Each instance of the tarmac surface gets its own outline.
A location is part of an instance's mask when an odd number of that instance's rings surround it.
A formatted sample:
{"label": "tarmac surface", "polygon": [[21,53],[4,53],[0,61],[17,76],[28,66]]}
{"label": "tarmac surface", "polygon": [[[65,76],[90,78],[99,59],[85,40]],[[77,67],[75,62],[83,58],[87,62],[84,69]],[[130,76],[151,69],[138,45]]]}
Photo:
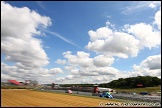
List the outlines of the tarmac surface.
{"label": "tarmac surface", "polygon": [[[144,95],[134,94],[136,95],[130,94],[123,94],[119,93],[121,94],[115,93],[112,94],[113,98],[118,99],[133,100],[145,102],[154,102],[155,103],[156,102],[161,103],[161,96],[156,96]],[[80,91],[76,92],[78,91],[73,91],[73,94],[83,95],[94,96],[98,96],[98,98],[100,94],[98,93],[99,94],[95,94],[88,92],[82,92]],[[65,90],[50,90],[48,91],[56,92],[60,92],[65,93]]]}

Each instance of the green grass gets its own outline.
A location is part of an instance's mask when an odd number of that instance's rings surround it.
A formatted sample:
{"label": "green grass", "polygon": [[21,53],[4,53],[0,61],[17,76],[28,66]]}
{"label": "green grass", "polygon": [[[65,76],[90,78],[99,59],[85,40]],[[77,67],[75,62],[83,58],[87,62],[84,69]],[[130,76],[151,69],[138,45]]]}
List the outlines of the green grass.
{"label": "green grass", "polygon": [[142,92],[161,92],[161,87],[147,87],[143,88],[139,88],[127,89],[115,89],[115,88],[113,89],[119,92],[125,91],[126,92],[133,92],[137,93]]}

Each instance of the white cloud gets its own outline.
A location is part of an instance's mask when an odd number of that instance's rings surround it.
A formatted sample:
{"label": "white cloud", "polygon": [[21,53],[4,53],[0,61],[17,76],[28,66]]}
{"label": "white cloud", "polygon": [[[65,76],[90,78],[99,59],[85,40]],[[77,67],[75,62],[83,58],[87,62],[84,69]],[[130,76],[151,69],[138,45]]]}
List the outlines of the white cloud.
{"label": "white cloud", "polygon": [[87,49],[98,52],[103,46],[105,43],[105,41],[103,40],[96,40],[92,42],[88,42],[88,45],[86,47]]}
{"label": "white cloud", "polygon": [[155,17],[154,16],[155,22],[153,23],[157,24],[159,30],[161,30],[161,8],[160,10],[156,12]]}
{"label": "white cloud", "polygon": [[86,67],[92,65],[92,59],[88,57],[90,56],[89,53],[86,53],[82,51],[78,51],[77,54],[78,55],[72,55],[70,51],[66,51],[68,52],[64,52],[63,54],[66,59],[68,59],[68,62],[73,65],[76,66]]}
{"label": "white cloud", "polygon": [[21,68],[19,65],[21,64],[17,64],[14,66],[10,66],[2,62],[1,63],[1,76],[2,76],[1,78],[5,81],[10,79],[14,79],[19,81],[32,80],[36,80],[40,83],[51,83],[51,82],[53,79],[49,77],[54,77],[58,74],[60,74],[65,73],[61,70],[63,69],[57,68],[48,69],[44,68],[30,68],[32,69]]}
{"label": "white cloud", "polygon": [[103,75],[108,75],[113,76],[118,73],[118,70],[113,67],[107,67],[109,66],[105,67],[100,67],[92,66],[90,67],[84,68],[80,69],[80,70],[79,74],[83,76],[87,76],[88,75],[92,76]]}
{"label": "white cloud", "polygon": [[106,66],[104,67],[98,67],[94,65],[85,68],[81,68],[83,67],[77,69],[71,68],[71,75],[68,75],[63,78],[63,77],[58,78],[57,77],[56,82],[67,83],[99,83],[107,83],[113,80],[116,80],[120,78],[134,77],[137,76],[156,76],[160,78],[161,78],[161,62],[158,61],[161,60],[161,56],[159,55],[154,55],[156,56],[151,56],[144,60],[143,60],[139,66],[135,65],[133,67],[134,70],[132,72],[126,71],[121,71],[113,67]]}
{"label": "white cloud", "polygon": [[64,69],[68,70],[72,70],[76,67],[70,64],[69,65],[64,67]]}
{"label": "white cloud", "polygon": [[[114,32],[110,34],[113,36],[111,36],[108,34],[104,36],[105,38],[106,39],[95,38],[98,40],[94,40],[88,43],[89,44],[85,47],[88,49],[96,52],[103,53],[104,55],[111,56],[116,56],[124,58],[128,58],[129,54],[131,56],[137,56],[139,49],[138,47],[139,41],[133,37],[133,36],[123,32],[118,32],[114,31]],[[103,32],[101,28],[100,30],[100,34],[102,35],[107,30],[108,30],[107,33],[110,30],[108,29],[104,29]],[[101,36],[99,35],[95,35],[98,37]],[[90,34],[90,37],[92,37],[91,35],[93,34]],[[93,32],[94,34],[96,33],[94,32]]]}
{"label": "white cloud", "polygon": [[130,25],[130,27],[126,29],[129,31],[127,32],[131,33],[136,36],[137,40],[138,38],[140,42],[139,43],[140,48],[147,47],[151,49],[152,47],[156,47],[156,46],[161,44],[161,37],[159,31],[155,31],[153,27],[149,24],[141,23],[133,25]]}
{"label": "white cloud", "polygon": [[14,7],[7,3],[2,1],[1,4],[1,53],[5,55],[5,60],[15,63],[12,67],[2,62],[1,63],[1,75],[3,80],[11,79],[15,79],[20,81],[24,81],[26,79],[42,81],[42,79],[47,79],[48,76],[55,75],[59,73],[63,73],[63,71],[59,68],[47,69],[41,67],[48,65],[47,64],[49,63],[47,55],[43,48],[42,42],[41,40],[36,38],[36,36],[41,35],[41,31],[38,30],[42,27],[45,28],[51,25],[51,21],[50,17],[42,16],[34,11],[33,11],[26,7],[18,8],[19,7]]}
{"label": "white cloud", "polygon": [[[55,82],[59,84],[76,84],[80,83],[80,80],[82,79],[80,79],[74,75],[68,75],[64,77],[60,77],[56,78]],[[76,79],[77,78],[79,79]]]}
{"label": "white cloud", "polygon": [[155,56],[151,56],[147,57],[147,59],[141,62],[140,67],[149,68],[150,70],[161,69],[161,55],[153,55]]}
{"label": "white cloud", "polygon": [[[63,77],[58,77],[58,79],[57,77],[55,81],[58,82],[56,83],[60,82],[64,82],[65,78]],[[62,83],[58,83],[60,84]],[[66,84],[67,84],[67,83],[66,82]]]}
{"label": "white cloud", "polygon": [[98,84],[103,83],[107,83],[113,80],[117,80],[119,78],[113,77],[115,76],[112,77],[105,75],[101,76],[93,76],[91,77],[93,82]]}
{"label": "white cloud", "polygon": [[[88,81],[88,83],[94,83],[94,79],[91,78],[91,76],[100,76],[102,78],[103,75],[107,76],[107,78],[112,77],[120,76],[119,75],[119,70],[116,69],[112,67],[108,67],[114,62],[114,58],[110,58],[103,55],[100,55],[93,58],[89,58],[90,55],[88,53],[82,52],[77,52],[77,54],[76,55],[72,55],[70,51],[68,51],[63,53],[64,57],[68,59],[67,64],[67,66],[65,66],[65,70],[66,68],[70,73],[72,75],[68,75],[63,78],[63,77],[58,78],[55,80],[56,82],[67,83],[85,83],[85,81]],[[82,61],[87,64],[89,63],[92,65],[86,66],[79,62]],[[89,59],[93,60],[91,62],[87,62],[88,59]],[[84,59],[87,59],[87,60],[84,61]],[[103,81],[102,79],[101,83]]]}
{"label": "white cloud", "polygon": [[155,8],[157,6],[155,4],[151,3],[150,3],[148,7]]}
{"label": "white cloud", "polygon": [[[15,77],[12,77],[6,74],[1,74],[1,82],[6,82],[6,78],[7,80],[11,79],[15,79]],[[20,79],[20,81],[21,81],[21,80]]]}
{"label": "white cloud", "polygon": [[79,70],[77,69],[71,69],[71,74],[76,75],[80,74],[79,73]]}
{"label": "white cloud", "polygon": [[8,61],[15,62],[19,62],[23,65],[25,66],[23,67],[39,67],[47,65],[49,63],[48,58],[45,52],[42,48],[41,45],[41,41],[37,39],[34,39],[34,38],[27,41],[22,39],[6,37],[6,38],[5,42],[3,39],[1,42],[1,50],[3,54],[6,54],[6,58],[4,58]]}
{"label": "white cloud", "polygon": [[[2,53],[6,55],[6,60],[14,62],[19,62],[23,65],[29,67],[38,67],[47,65],[49,63],[48,58],[45,52],[42,48],[42,44],[41,40],[37,39],[32,36],[34,36],[33,33],[38,34],[36,35],[40,34],[40,31],[38,31],[40,25],[42,25],[44,27],[51,25],[51,22],[49,17],[39,15],[39,14],[34,11],[32,11],[26,7],[21,8],[13,7],[10,5],[4,2],[0,2],[2,3],[1,10],[1,39],[2,37],[1,44],[1,49]],[[8,17],[11,16],[13,17]]]}
{"label": "white cloud", "polygon": [[[149,57],[145,60],[141,61],[141,63],[139,66],[135,65],[133,67],[134,70],[130,71],[121,71],[115,68],[116,67],[111,67],[115,60],[114,60],[113,56],[115,56],[123,58],[128,58],[129,56],[134,57],[138,56],[139,51],[146,47],[150,48],[155,47],[161,45],[161,39],[159,30],[154,27],[153,25],[144,23],[139,23],[132,25],[127,24],[123,26],[123,31],[118,30],[114,28],[115,26],[108,21],[106,23],[106,27],[102,27],[97,29],[96,31],[90,30],[88,33],[90,37],[90,41],[88,43],[85,47],[89,50],[96,52],[98,55],[93,58],[90,58],[90,54],[89,53],[81,52],[77,52],[77,54],[72,56],[72,52],[68,51],[63,53],[65,59],[66,57],[67,61],[67,66],[65,66],[65,70],[66,69],[70,72],[71,76],[69,78],[67,77],[64,78],[64,82],[72,83],[76,82],[81,83],[106,83],[119,78],[123,78],[139,76],[145,76],[147,75],[152,76],[156,76],[160,78],[161,78],[161,57],[160,55],[152,56]],[[158,25],[160,21],[158,21],[159,16],[161,17],[158,12],[155,15],[155,19],[154,24]],[[62,78],[61,78],[56,81],[62,81]]]}
{"label": "white cloud", "polygon": [[96,30],[96,32],[91,30],[88,32],[88,33],[90,37],[91,41],[94,41],[98,39],[102,39],[109,38],[107,37],[112,35],[112,30],[106,27],[102,27]]}
{"label": "white cloud", "polygon": [[65,78],[65,80],[73,80],[74,76],[72,75],[67,75]]}
{"label": "white cloud", "polygon": [[20,68],[16,66],[9,66],[6,64],[2,62],[1,63],[1,75],[5,76],[9,76],[8,77],[4,77],[2,78],[7,80],[9,77],[13,79],[24,81],[25,79],[29,79],[34,80],[34,79],[38,80],[40,76],[41,77],[43,75],[48,74],[48,70],[47,72],[46,69],[35,68],[34,70],[34,68],[29,70]]}
{"label": "white cloud", "polygon": [[[139,67],[139,68],[131,72],[129,72],[129,77],[143,76],[154,76],[160,78],[161,78],[161,69],[151,70],[150,70],[147,68],[143,68]],[[139,66],[135,66],[133,67],[137,67]]]}
{"label": "white cloud", "polygon": [[53,75],[61,73],[64,73],[61,68],[53,68],[49,70],[49,73]]}
{"label": "white cloud", "polygon": [[70,40],[66,38],[60,34],[55,32],[47,31],[46,29],[46,32],[56,36],[57,37],[70,44],[75,46],[80,49],[82,49],[82,48]]}
{"label": "white cloud", "polygon": [[161,5],[161,2],[159,1],[150,1],[148,5],[148,7],[152,8],[156,8],[157,6]]}
{"label": "white cloud", "polygon": [[133,72],[130,72],[130,76],[140,76],[138,75],[143,76],[155,76],[159,78],[161,78],[161,55],[153,55],[155,56],[150,56],[145,59],[146,60],[141,61],[140,65],[139,66],[137,65],[133,65],[133,70],[134,68]]}
{"label": "white cloud", "polygon": [[159,6],[161,6],[161,2],[159,1],[134,1],[130,3],[130,6],[128,6],[122,9],[122,13],[126,15],[132,13],[139,11],[142,12],[140,11],[144,10],[149,7],[151,8],[155,8]]}
{"label": "white cloud", "polygon": [[[107,19],[106,24],[107,29],[109,27],[113,29],[114,31],[115,29],[115,24],[110,23]],[[110,30],[111,32],[112,34],[112,30]]]}
{"label": "white cloud", "polygon": [[46,8],[41,1],[36,1],[36,2],[42,9],[46,10]]}
{"label": "white cloud", "polygon": [[106,66],[112,66],[110,65],[114,62],[114,58],[110,58],[103,55],[100,55],[95,57],[94,56],[93,63],[95,66],[103,67]]}
{"label": "white cloud", "polygon": [[66,82],[71,83],[106,83],[108,82],[122,77],[123,78],[129,77],[129,74],[122,72],[121,72],[118,70],[112,67],[102,67],[90,66],[92,67],[82,68],[78,70],[76,69],[77,70],[72,70],[71,75],[66,75],[68,76],[56,78],[56,81],[54,82],[63,83],[68,83]]}
{"label": "white cloud", "polygon": [[69,73],[70,71],[70,75],[65,76],[64,78],[62,77],[56,78],[55,82],[68,83],[85,83],[85,81],[88,81],[88,83],[94,83],[93,78],[92,80],[91,76],[98,76],[102,77],[103,75],[107,75],[109,77],[113,77],[120,72],[118,70],[112,67],[108,67],[114,62],[114,58],[111,58],[103,55],[99,55],[93,58],[90,58],[90,54],[82,51],[78,51],[76,55],[72,55],[70,51],[68,51],[63,53],[64,58],[68,59],[67,60],[67,62],[65,68]]}
{"label": "white cloud", "polygon": [[66,60],[57,59],[57,61],[54,61],[58,64],[66,64]]}

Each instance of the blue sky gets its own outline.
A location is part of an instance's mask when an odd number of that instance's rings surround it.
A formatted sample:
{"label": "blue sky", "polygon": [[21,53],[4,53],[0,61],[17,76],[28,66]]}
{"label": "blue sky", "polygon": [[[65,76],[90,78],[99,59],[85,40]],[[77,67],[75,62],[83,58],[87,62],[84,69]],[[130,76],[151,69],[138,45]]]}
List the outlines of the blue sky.
{"label": "blue sky", "polygon": [[1,80],[15,79],[21,81],[23,81],[27,79],[36,80],[40,83],[50,83],[54,82],[59,84],[64,83],[105,83],[119,78],[123,78],[141,75],[142,76],[147,75],[161,77],[161,2],[155,1],[103,1],[28,1],[8,1],[6,2],[1,2],[1,24],[2,28],[1,39],[2,37],[1,46]]}

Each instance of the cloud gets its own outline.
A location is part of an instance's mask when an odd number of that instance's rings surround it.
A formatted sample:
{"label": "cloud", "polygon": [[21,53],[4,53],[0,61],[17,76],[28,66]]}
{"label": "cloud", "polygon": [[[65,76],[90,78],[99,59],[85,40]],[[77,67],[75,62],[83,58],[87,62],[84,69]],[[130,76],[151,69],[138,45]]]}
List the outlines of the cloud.
{"label": "cloud", "polygon": [[56,82],[65,83],[99,83],[107,83],[113,80],[116,80],[120,78],[124,78],[140,76],[156,76],[160,78],[161,78],[161,55],[153,55],[155,56],[150,56],[145,59],[146,60],[141,61],[140,65],[138,66],[134,64],[133,66],[133,70],[131,71],[121,71],[113,67],[108,66],[100,67],[93,65],[86,67],[82,67],[74,66],[70,68],[68,68],[71,73],[71,74],[64,77],[60,77],[55,80]]}
{"label": "cloud", "polygon": [[77,54],[78,55],[72,55],[70,51],[68,51],[63,53],[64,58],[68,59],[68,62],[73,65],[76,66],[87,67],[91,65],[92,65],[92,59],[88,57],[91,55],[88,53],[86,53],[82,51],[78,51]]}
{"label": "cloud", "polygon": [[[94,83],[95,79],[90,78],[93,76],[98,76],[102,77],[103,76],[112,77],[112,79],[118,77],[116,78],[120,77],[120,72],[119,70],[109,66],[114,62],[114,58],[111,58],[103,55],[99,55],[93,58],[90,58],[90,54],[82,51],[79,51],[75,54],[77,55],[72,55],[70,51],[68,51],[63,53],[64,58],[68,59],[67,60],[65,68],[70,74],[64,77],[60,77],[55,80],[56,82],[67,83],[84,83],[86,81],[93,83]],[[101,83],[103,81],[102,79]]]}
{"label": "cloud", "polygon": [[58,82],[63,84],[68,82],[69,83],[106,83],[108,82],[122,77],[123,78],[129,77],[129,74],[118,70],[113,67],[100,67],[92,66],[90,67],[83,68],[77,69],[73,69],[71,70],[71,74],[64,77],[62,77],[56,78],[55,82]]}
{"label": "cloud", "polygon": [[[96,30],[97,31],[90,30],[88,33],[90,37],[90,42],[89,40],[88,44],[84,47],[89,50],[94,51],[97,53],[105,55],[110,57],[115,56],[123,58],[134,57],[136,57],[137,56],[139,51],[144,48],[146,47],[150,49],[154,47],[159,47],[157,46],[161,45],[161,31],[160,33],[161,27],[161,11],[160,9],[157,13],[156,11],[154,18],[156,20],[151,23],[154,25],[144,23],[140,23],[129,25],[131,24],[125,24],[123,28],[123,30],[118,30],[114,28],[116,26],[111,26],[114,24],[111,24],[108,20],[106,23],[106,27],[101,27]],[[156,25],[158,26],[158,30],[156,27],[153,26]]]}
{"label": "cloud", "polygon": [[25,79],[38,80],[45,75],[48,76],[46,75],[50,75],[48,71],[48,69],[40,68],[35,68],[29,69],[21,68],[16,65],[14,66],[10,66],[2,62],[1,63],[1,75],[5,77],[1,77],[4,79],[8,80],[8,78],[11,78],[17,80],[24,81]]}
{"label": "cloud", "polygon": [[1,77],[3,81],[9,80],[10,79],[14,79],[19,81],[30,80],[28,79],[32,80],[36,80],[40,83],[51,83],[53,79],[52,77],[56,76],[58,74],[62,74],[64,73],[61,68],[54,68],[50,69],[42,68],[34,68],[28,69],[19,67],[18,65],[12,66],[10,66],[2,62],[1,63]]}
{"label": "cloud", "polygon": [[152,55],[154,56],[150,56],[145,59],[146,60],[141,61],[140,65],[138,65],[134,64],[133,67],[134,70],[131,72],[129,72],[130,76],[154,76],[160,78],[161,78],[161,55]]}
{"label": "cloud", "polygon": [[46,8],[42,3],[41,1],[36,1],[36,2],[42,9],[46,10]]}
{"label": "cloud", "polygon": [[161,5],[161,2],[159,1],[150,1],[149,5],[147,6],[151,8],[155,8],[160,5]]}
{"label": "cloud", "polygon": [[70,40],[66,38],[60,34],[55,32],[50,32],[52,31],[45,30],[45,32],[49,33],[56,36],[66,42],[77,47],[77,48],[82,49],[82,48]]}
{"label": "cloud", "polygon": [[155,56],[151,56],[147,57],[147,59],[142,61],[140,65],[140,67],[147,68],[151,69],[149,70],[161,69],[161,55],[153,55]]}
{"label": "cloud", "polygon": [[138,38],[140,42],[139,41],[139,46],[140,48],[147,47],[151,49],[153,47],[155,47],[161,44],[161,39],[160,32],[155,30],[154,29],[150,24],[141,23],[137,23],[139,24],[131,25],[130,26],[128,29],[127,27],[128,33],[132,33],[135,37],[136,35],[137,40]]}
{"label": "cloud", "polygon": [[65,80],[73,80],[74,76],[72,75],[67,75],[65,78]]}
{"label": "cloud", "polygon": [[[34,11],[31,11],[26,7],[21,8],[13,7],[10,5],[4,2],[0,2],[2,3],[1,12],[1,25],[2,23],[1,32],[1,39],[2,37],[1,44],[1,49],[2,53],[6,55],[6,60],[9,61],[15,62],[19,62],[23,65],[27,67],[38,67],[47,65],[49,63],[48,58],[45,52],[42,48],[42,44],[41,40],[34,38],[34,34],[37,35],[41,34],[40,33],[40,31],[38,31],[40,25],[42,25],[44,27],[51,25],[51,21],[49,17],[44,16],[40,16],[39,14]],[[8,17],[8,16],[12,16],[13,17]]]}
{"label": "cloud", "polygon": [[82,76],[88,76],[86,75],[90,76],[88,75],[92,76],[105,75],[113,76],[118,73],[118,70],[113,67],[107,67],[109,66],[105,67],[101,67],[91,66],[92,67],[82,68],[81,67],[79,74]]}
{"label": "cloud", "polygon": [[34,11],[33,11],[26,7],[18,8],[19,7],[14,7],[7,3],[2,1],[1,4],[1,54],[5,54],[5,60],[14,63],[12,67],[8,65],[3,62],[1,62],[1,75],[3,80],[8,79],[15,79],[21,81],[25,81],[23,80],[28,79],[42,81],[42,79],[48,76],[55,75],[64,72],[59,68],[47,69],[41,67],[45,66],[49,63],[49,59],[46,53],[43,48],[42,40],[35,38],[43,33],[40,30],[42,26],[45,29],[52,24],[50,18],[46,16],[42,16]]}
{"label": "cloud", "polygon": [[71,70],[71,74],[76,75],[80,74],[79,73],[79,70],[77,69],[71,69],[70,72]]}
{"label": "cloud", "polygon": [[[58,77],[58,79],[57,77],[55,81],[58,82],[63,81],[64,83],[65,78],[63,77]],[[60,83],[59,82],[59,84],[60,84]]]}
{"label": "cloud", "polygon": [[[154,76],[160,78],[161,78],[161,55],[152,55],[154,56],[150,56],[145,59],[146,60],[141,61],[140,65],[139,66],[134,64],[133,67],[132,73],[131,71],[120,71],[112,67],[108,67],[96,68],[96,70],[99,70],[98,75],[91,75],[91,82],[100,83],[107,82],[118,79],[119,78],[135,77],[138,76]],[[91,69],[92,69],[91,72],[94,69],[95,71],[95,68]],[[87,73],[87,70],[86,71]],[[108,74],[109,73],[111,74]]]}
{"label": "cloud", "polygon": [[90,37],[90,40],[93,41],[97,40],[98,39],[103,39],[107,38],[107,37],[112,35],[112,30],[106,27],[102,27],[96,30],[96,32],[91,30],[88,32],[88,33]]}
{"label": "cloud", "polygon": [[161,30],[161,8],[160,10],[156,12],[154,19],[155,19],[154,23],[157,24],[159,30]]}
{"label": "cloud", "polygon": [[[106,24],[106,28],[110,27],[111,28],[114,30],[117,30],[115,28],[115,24],[110,23],[107,19]],[[109,31],[112,32],[112,30]]]}
{"label": "cloud", "polygon": [[107,57],[103,55],[99,55],[99,56],[94,57],[93,62],[94,65],[99,67],[112,66],[110,65],[114,62],[114,58]]}
{"label": "cloud", "polygon": [[143,50],[143,48],[152,48],[161,45],[161,40],[159,28],[158,28],[153,25],[157,25],[161,22],[158,20],[161,16],[158,11],[155,15],[155,21],[152,22],[152,26],[151,24],[141,23],[132,24],[132,25],[128,24],[124,25],[123,30],[118,30],[114,28],[115,26],[108,21],[106,23],[106,27],[101,27],[96,30],[97,31],[89,30],[88,35],[89,33],[90,40],[86,46],[85,47],[89,50],[96,52],[97,56],[92,57],[91,59],[90,54],[82,51],[78,51],[77,54],[72,54],[72,52],[68,51],[63,53],[63,57],[67,59],[67,63],[65,67],[65,69],[69,72],[70,72],[71,77],[68,79],[67,75],[63,78],[58,78],[57,81],[59,82],[63,80],[62,84],[67,82],[70,83],[106,83],[119,78],[123,78],[139,76],[145,76],[147,75],[152,76],[156,76],[160,78],[161,78],[161,56],[159,55],[150,56],[141,62],[139,66],[135,64],[134,66],[133,64],[133,70],[129,71],[121,71],[115,68],[116,67],[111,67],[115,60],[114,56],[121,57],[121,58],[136,57],[138,56],[139,51]]}
{"label": "cloud", "polygon": [[115,60],[114,56],[121,57],[119,58],[137,57],[139,52],[145,48],[152,48],[161,45],[161,41],[160,32],[158,28],[154,26],[160,24],[160,21],[158,20],[161,16],[158,11],[155,15],[155,21],[152,22],[152,26],[151,24],[141,23],[132,24],[132,25],[128,24],[124,25],[123,30],[119,30],[115,29],[115,25],[110,23],[108,20],[106,23],[106,27],[101,27],[96,30],[97,31],[91,30],[89,30],[88,33],[90,40],[86,46],[85,47],[89,50],[96,52],[97,56],[92,57],[91,59],[90,54],[82,51],[78,51],[76,54],[72,54],[72,52],[68,51],[63,53],[63,57],[67,59],[67,63],[65,67],[66,70],[70,73],[71,77],[58,78],[57,81],[59,82],[63,80],[62,84],[67,82],[70,83],[106,83],[119,78],[123,78],[139,76],[145,76],[147,75],[152,76],[156,76],[160,78],[161,78],[161,57],[160,55],[150,56],[141,62],[139,66],[135,64],[134,66],[133,64],[133,70],[129,71],[121,71],[115,68],[116,67],[111,67]]}
{"label": "cloud", "polygon": [[153,8],[157,7],[156,6],[155,4],[151,3],[151,5],[150,3],[148,7]]}
{"label": "cloud", "polygon": [[57,59],[57,61],[54,61],[58,64],[66,64],[66,60]]}
{"label": "cloud", "polygon": [[64,77],[60,77],[56,78],[55,82],[59,82],[59,84],[77,84],[81,82],[76,78],[79,78],[74,75],[68,75]]}
{"label": "cloud", "polygon": [[93,76],[91,77],[92,81],[98,84],[103,83],[107,83],[113,80],[119,79],[117,78],[113,76],[114,77],[109,77],[109,79],[107,75],[103,75],[102,77],[100,76]]}
{"label": "cloud", "polygon": [[122,14],[128,15],[129,14],[139,11],[143,10],[149,7],[150,8],[155,8],[159,6],[161,6],[161,2],[159,1],[134,1],[130,3],[130,6],[128,6],[122,9]]}
{"label": "cloud", "polygon": [[[111,57],[112,56],[116,56],[124,58],[128,58],[128,56],[137,56],[139,49],[138,47],[139,41],[133,37],[133,36],[123,32],[119,32],[115,31],[114,32],[108,28],[106,30],[105,26],[104,29],[101,29],[102,28],[104,27],[102,27],[95,32],[94,30],[93,33],[92,33],[91,29],[89,32],[90,37],[94,37],[94,36],[96,37],[94,41],[94,39],[90,41],[86,47],[88,50],[92,50],[93,51],[98,52]],[[98,30],[99,30],[100,30],[99,32],[101,33],[98,33]]]}
{"label": "cloud", "polygon": [[54,69],[50,69],[49,72],[49,73],[53,75],[53,74],[56,75],[54,74],[64,73],[61,68],[52,68]]}

